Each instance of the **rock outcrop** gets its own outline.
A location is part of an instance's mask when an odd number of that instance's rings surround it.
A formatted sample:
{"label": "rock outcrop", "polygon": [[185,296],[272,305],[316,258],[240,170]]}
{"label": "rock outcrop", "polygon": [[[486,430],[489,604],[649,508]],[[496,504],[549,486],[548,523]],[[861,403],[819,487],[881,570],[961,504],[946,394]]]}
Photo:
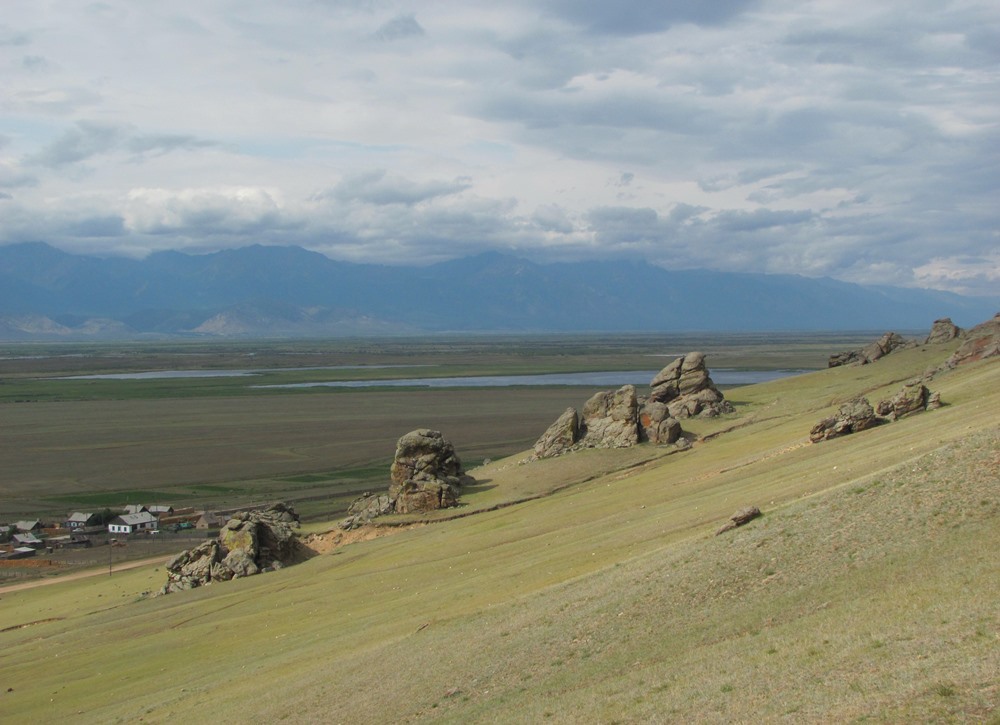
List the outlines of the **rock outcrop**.
{"label": "rock outcrop", "polygon": [[729,521],[716,531],[716,536],[733,529],[746,524],[750,521],[762,515],[760,509],[755,506],[750,506],[739,510],[731,516]]}
{"label": "rock outcrop", "polygon": [[543,434],[534,445],[534,458],[548,458],[583,448],[625,448],[644,442],[659,444],[680,444],[684,439],[680,419],[697,416],[710,417],[733,412],[733,408],[710,379],[703,353],[693,352],[676,359],[653,378],[649,397],[638,396],[634,385],[624,385],[616,391],[606,391],[595,394],[584,405],[581,413],[574,408],[567,409]]}
{"label": "rock outcrop", "polygon": [[880,401],[873,409],[867,398],[859,398],[842,405],[836,414],[817,423],[810,431],[810,440],[815,443],[848,434],[861,431],[885,423],[891,422],[916,413],[942,407],[939,393],[930,391],[922,380],[914,380],[905,384],[901,390],[891,398]]}
{"label": "rock outcrop", "polygon": [[387,493],[377,494],[366,493],[350,505],[347,517],[339,524],[344,530],[357,528],[380,516],[392,513],[406,513],[423,512],[456,506],[462,486],[471,481],[464,471],[452,444],[437,430],[419,429],[406,434],[399,439],[390,472],[390,485]]}
{"label": "rock outcrop", "polygon": [[877,340],[859,349],[835,354],[829,357],[827,366],[831,368],[846,365],[863,365],[872,363],[900,348],[913,347],[915,343],[894,332],[886,332]]}
{"label": "rock outcrop", "polygon": [[961,335],[962,330],[953,323],[951,319],[946,317],[934,321],[932,328],[927,338],[925,339],[924,344],[941,344],[949,342]]}
{"label": "rock outcrop", "polygon": [[704,354],[699,352],[691,352],[677,359],[662,370],[651,382],[650,401],[667,404],[670,417],[680,419],[698,416],[705,417],[713,417],[725,413],[732,413],[734,409],[714,384],[706,367]]}
{"label": "rock outcrop", "polygon": [[638,410],[639,406],[635,386],[626,385],[613,392],[601,392],[594,395],[584,404],[582,415],[582,432],[581,447],[602,448],[624,448],[636,445],[639,441]]}
{"label": "rock outcrop", "polygon": [[1000,312],[991,319],[972,328],[965,333],[965,340],[959,348],[949,359],[946,363],[946,367],[951,368],[964,364],[1000,355]]}
{"label": "rock outcrop", "polygon": [[553,457],[569,451],[581,439],[579,414],[575,408],[570,407],[553,423],[549,427],[536,442],[533,447],[535,456],[539,458]]}
{"label": "rock outcrop", "polygon": [[234,515],[222,529],[217,537],[179,554],[166,565],[168,580],[160,591],[161,594],[190,589],[217,581],[225,581],[279,568],[296,562],[304,556],[296,531],[299,526],[299,518],[292,508],[282,503],[277,503],[264,510],[240,512]]}
{"label": "rock outcrop", "polygon": [[881,417],[889,421],[893,421],[915,413],[941,406],[940,396],[931,393],[921,380],[907,382],[900,391],[893,397],[879,402],[876,408],[876,413]]}
{"label": "rock outcrop", "polygon": [[882,422],[877,416],[869,401],[862,397],[843,404],[835,415],[824,419],[818,423],[811,429],[809,434],[810,440],[814,443],[865,430],[875,426]]}

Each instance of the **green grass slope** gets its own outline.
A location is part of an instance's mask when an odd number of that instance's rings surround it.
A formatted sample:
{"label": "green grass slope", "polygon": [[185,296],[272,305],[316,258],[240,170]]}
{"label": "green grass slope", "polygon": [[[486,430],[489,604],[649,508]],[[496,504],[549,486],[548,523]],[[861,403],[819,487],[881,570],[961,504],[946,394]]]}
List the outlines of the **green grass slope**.
{"label": "green grass slope", "polygon": [[[874,402],[948,355],[949,346],[909,349],[862,368],[841,368],[728,392],[738,409],[736,416],[686,425],[708,439],[687,452],[666,456],[667,450],[593,451],[519,466],[517,456],[471,472],[484,483],[470,492],[460,513],[477,513],[339,549],[279,572],[163,597],[139,597],[164,582],[164,571],[150,568],[0,595],[0,711],[4,720],[73,718],[79,722],[286,720],[290,722],[405,721],[481,722],[788,721],[989,721],[996,718],[1000,678],[998,624],[1000,525],[1000,363],[987,361],[941,374],[930,387],[940,391],[946,407],[833,441],[811,446],[807,430],[844,400],[863,392]],[[712,533],[734,510],[749,503],[762,507],[765,517],[717,538]]]}

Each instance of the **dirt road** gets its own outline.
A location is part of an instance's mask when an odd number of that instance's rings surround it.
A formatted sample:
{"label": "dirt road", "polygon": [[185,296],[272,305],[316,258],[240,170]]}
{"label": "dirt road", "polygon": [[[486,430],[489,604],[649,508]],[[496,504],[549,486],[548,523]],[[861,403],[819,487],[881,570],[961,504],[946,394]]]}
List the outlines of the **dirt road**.
{"label": "dirt road", "polygon": [[[108,577],[108,568],[101,567],[70,573],[63,575],[33,580],[16,584],[0,586],[0,594],[22,590],[74,580],[103,575]],[[121,563],[113,566],[111,573],[119,572],[136,568],[147,565],[164,563],[173,557],[169,556],[159,556]]]}

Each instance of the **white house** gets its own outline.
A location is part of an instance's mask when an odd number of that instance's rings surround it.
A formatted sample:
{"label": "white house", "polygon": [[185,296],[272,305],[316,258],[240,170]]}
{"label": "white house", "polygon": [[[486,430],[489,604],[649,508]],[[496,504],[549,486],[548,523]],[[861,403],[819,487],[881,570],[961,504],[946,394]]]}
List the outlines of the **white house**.
{"label": "white house", "polygon": [[109,533],[131,534],[137,532],[154,530],[158,530],[158,519],[147,511],[137,513],[129,513],[116,517],[109,522],[108,527]]}

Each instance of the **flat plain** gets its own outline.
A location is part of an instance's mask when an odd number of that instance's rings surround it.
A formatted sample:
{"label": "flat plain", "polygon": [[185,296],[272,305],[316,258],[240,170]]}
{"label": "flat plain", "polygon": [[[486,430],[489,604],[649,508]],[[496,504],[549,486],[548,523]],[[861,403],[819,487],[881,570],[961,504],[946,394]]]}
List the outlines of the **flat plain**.
{"label": "flat plain", "polygon": [[[166,578],[154,567],[0,595],[0,709],[9,719],[72,718],[79,722],[204,722],[247,718],[301,722],[391,721],[406,722],[994,722],[1000,695],[998,624],[1000,520],[1000,365],[993,359],[937,374],[931,382],[945,407],[822,444],[807,442],[811,425],[857,394],[878,401],[948,358],[954,344],[906,349],[865,367],[833,369],[726,391],[737,413],[684,425],[702,438],[689,452],[644,446],[624,451],[590,451],[527,464],[522,451],[470,470],[477,482],[457,510],[421,520],[397,518],[393,535],[343,546],[282,571],[161,597],[149,596]],[[712,535],[734,510],[751,503],[760,506],[765,516],[723,536]]]}
{"label": "flat plain", "polygon": [[[362,491],[381,486],[400,435],[420,427],[439,429],[454,442],[467,464],[512,454],[529,446],[567,406],[580,404],[598,388],[532,387],[458,389],[395,388],[274,390],[261,385],[343,380],[659,369],[674,357],[694,349],[706,349],[711,364],[720,368],[768,369],[823,367],[831,345],[849,346],[857,341],[850,335],[779,336],[771,341],[759,336],[638,336],[491,337],[487,338],[219,343],[157,343],[126,345],[9,345],[0,347],[0,521],[28,516],[62,517],[67,511],[156,502],[185,506],[227,508],[277,499],[289,500],[310,518],[336,514]],[[137,380],[82,379],[78,376],[166,370],[247,370],[259,371],[255,376]]]}

